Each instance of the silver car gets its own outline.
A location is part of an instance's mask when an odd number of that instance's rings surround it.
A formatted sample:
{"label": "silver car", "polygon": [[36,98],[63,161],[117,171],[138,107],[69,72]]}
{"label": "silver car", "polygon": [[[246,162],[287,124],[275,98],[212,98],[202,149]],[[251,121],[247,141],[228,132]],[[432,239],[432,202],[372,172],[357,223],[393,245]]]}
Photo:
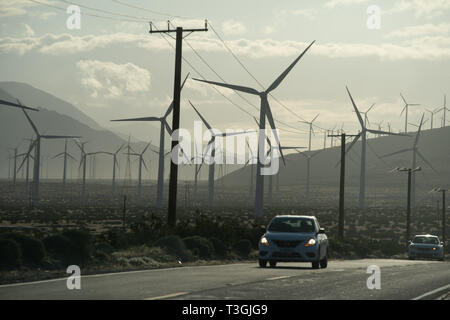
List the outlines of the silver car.
{"label": "silver car", "polygon": [[328,256],[328,239],[323,228],[321,229],[316,217],[312,216],[281,215],[273,218],[270,223],[265,233],[261,238],[259,242],[259,263],[260,267],[266,267],[268,262],[271,267],[275,267],[278,262],[312,262],[312,268],[326,268]]}
{"label": "silver car", "polygon": [[410,243],[408,247],[408,258],[412,260],[416,258],[420,258],[437,259],[443,261],[445,256],[444,255],[444,247],[443,242],[440,242],[437,236],[426,234],[428,235],[416,235]]}

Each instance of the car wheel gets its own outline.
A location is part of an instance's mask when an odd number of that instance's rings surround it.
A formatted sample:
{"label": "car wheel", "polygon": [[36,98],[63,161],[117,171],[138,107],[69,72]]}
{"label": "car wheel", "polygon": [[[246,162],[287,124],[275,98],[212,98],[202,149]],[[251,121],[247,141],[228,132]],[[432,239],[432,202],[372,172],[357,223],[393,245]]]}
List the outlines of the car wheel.
{"label": "car wheel", "polygon": [[259,265],[261,268],[265,268],[267,264],[267,261],[265,260],[259,260]]}
{"label": "car wheel", "polygon": [[324,269],[325,268],[327,268],[327,257],[325,254],[325,257],[321,260],[320,261],[320,267]]}
{"label": "car wheel", "polygon": [[312,268],[315,269],[319,269],[319,261],[316,261],[312,262]]}
{"label": "car wheel", "polygon": [[270,266],[271,268],[275,268],[277,263],[276,261],[270,261]]}

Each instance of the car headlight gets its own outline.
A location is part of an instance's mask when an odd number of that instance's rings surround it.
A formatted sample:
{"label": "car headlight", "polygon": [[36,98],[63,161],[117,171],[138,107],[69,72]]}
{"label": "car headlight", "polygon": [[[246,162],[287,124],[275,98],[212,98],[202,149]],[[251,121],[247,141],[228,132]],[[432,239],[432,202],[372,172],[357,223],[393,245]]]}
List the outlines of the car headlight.
{"label": "car headlight", "polygon": [[305,247],[314,246],[316,244],[316,240],[312,238],[305,244]]}
{"label": "car headlight", "polygon": [[260,241],[260,243],[266,246],[269,246],[269,242],[266,237],[262,237]]}

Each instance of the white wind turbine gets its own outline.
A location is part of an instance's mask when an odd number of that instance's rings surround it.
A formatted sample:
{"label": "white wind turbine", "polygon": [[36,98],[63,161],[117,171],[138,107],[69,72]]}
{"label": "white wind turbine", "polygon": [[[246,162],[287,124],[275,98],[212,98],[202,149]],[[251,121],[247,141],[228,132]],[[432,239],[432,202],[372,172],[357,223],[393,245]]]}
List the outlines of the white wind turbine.
{"label": "white wind turbine", "polygon": [[312,134],[314,134],[313,124],[316,119],[317,119],[320,114],[317,114],[310,122],[306,121],[300,121],[298,122],[304,123],[309,125],[309,146],[308,151],[311,151],[311,144]]}
{"label": "white wind turbine", "polygon": [[40,133],[35,125],[25,110],[25,108],[22,108],[22,112],[23,111],[29,123],[36,134],[36,138],[30,148],[29,153],[34,147],[35,151],[34,161],[33,178],[33,191],[32,195],[33,199],[33,203],[36,207],[39,203],[39,190],[40,168],[40,151],[41,139],[48,139],[52,140],[57,139],[80,138],[79,136],[74,136],[52,135],[44,135],[40,134]]}
{"label": "white wind turbine", "polygon": [[127,155],[133,156],[137,156],[138,158],[139,163],[138,168],[138,199],[141,200],[142,194],[142,165],[144,166],[147,171],[148,171],[148,169],[144,159],[143,156],[147,150],[151,143],[150,141],[146,146],[141,153],[124,153]]}
{"label": "white wind turbine", "polygon": [[361,127],[361,131],[357,134],[347,149],[346,150],[346,154],[351,149],[360,138],[362,138],[361,148],[361,155],[360,178],[360,182],[359,205],[360,208],[365,208],[365,177],[366,155],[366,136],[367,132],[375,134],[396,135],[404,136],[404,134],[399,134],[382,131],[378,130],[368,129],[365,125],[360,113],[352,97],[348,88],[346,87],[349,96],[359,121]]}
{"label": "white wind turbine", "polygon": [[[418,127],[418,130],[415,136],[412,147],[408,148],[402,149],[398,151],[384,155],[379,158],[389,157],[394,155],[403,153],[408,152],[412,152],[412,164],[411,168],[417,168],[417,156],[423,160],[437,175],[438,173],[428,160],[424,156],[419,150],[418,145],[421,133],[422,125],[424,124],[423,120],[424,116],[423,114],[420,123]],[[415,207],[415,192],[416,188],[415,179],[415,173],[412,173],[411,180],[411,207]]]}
{"label": "white wind turbine", "polygon": [[[127,119],[111,120],[112,121],[131,121],[138,122],[142,121],[149,122],[160,122],[160,138],[159,149],[158,172],[157,195],[157,207],[161,208],[163,204],[164,180],[164,167],[165,163],[164,159],[165,137],[165,132],[166,130],[170,136],[172,134],[172,130],[170,126],[167,121],[167,118],[173,110],[174,102],[172,101],[165,113],[162,117],[153,117],[155,116],[147,117],[131,118]],[[188,73],[181,86],[181,91],[183,88],[185,83],[189,76]]]}
{"label": "white wind turbine", "polygon": [[63,172],[62,183],[63,181],[62,191],[63,197],[64,197],[66,185],[67,165],[67,158],[69,158],[75,161],[77,160],[67,151],[67,139],[65,139],[64,152],[58,154],[51,158],[54,159],[63,156]]}
{"label": "white wind turbine", "polygon": [[322,149],[315,152],[310,153],[312,152],[307,153],[299,150],[296,150],[297,152],[306,158],[306,206],[308,206],[310,201],[310,174],[311,162],[312,158],[313,158],[323,151],[323,149]]}
{"label": "white wind turbine", "polygon": [[210,148],[211,152],[209,168],[208,185],[209,183],[208,203],[211,207],[213,202],[214,196],[214,183],[215,177],[216,147],[215,143],[217,137],[223,137],[236,135],[241,134],[245,134],[249,132],[244,131],[240,132],[224,133],[218,133],[214,132],[211,126],[206,120],[199,112],[189,100],[190,104],[201,119],[210,132],[211,138],[206,148],[203,158],[207,155]]}
{"label": "white wind turbine", "polygon": [[436,111],[435,111],[436,113],[439,112],[443,111],[443,120],[442,127],[445,127],[446,125],[446,111],[450,111],[450,110],[448,107],[447,109],[446,102],[446,95],[444,95],[444,103],[442,107]]}
{"label": "white wind turbine", "polygon": [[[301,58],[315,42],[314,40],[294,61],[266,90],[261,92],[252,88],[224,83],[195,79],[194,80],[200,81],[224,87],[254,95],[259,96],[261,100],[259,123],[260,123],[260,129],[258,141],[258,157],[256,177],[256,185],[255,208],[254,207],[255,216],[260,217],[263,215],[264,192],[264,176],[262,173],[262,169],[263,165],[266,161],[261,158],[265,157],[266,158],[264,150],[266,135],[265,131],[266,127],[265,122],[267,117],[276,140],[276,142],[279,146],[279,141],[274,120],[267,97],[270,92],[277,88],[287,75]],[[281,150],[279,151],[284,161],[284,157]]]}
{"label": "white wind turbine", "polygon": [[407,102],[403,95],[400,92],[400,95],[402,99],[405,104],[400,114],[400,117],[405,111],[405,133],[407,133],[408,119],[408,112],[409,106],[418,106],[421,104],[413,104],[407,103]]}

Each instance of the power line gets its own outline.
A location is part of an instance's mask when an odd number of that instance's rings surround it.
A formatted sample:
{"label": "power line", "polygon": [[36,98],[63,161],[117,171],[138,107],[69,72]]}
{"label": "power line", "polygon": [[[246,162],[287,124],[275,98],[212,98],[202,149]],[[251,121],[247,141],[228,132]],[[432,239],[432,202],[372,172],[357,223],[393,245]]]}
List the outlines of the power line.
{"label": "power line", "polygon": [[185,17],[177,15],[174,15],[167,13],[156,11],[141,7],[133,5],[130,4],[122,1],[116,0],[111,0],[111,1],[121,5],[136,9],[141,10],[155,14],[163,16],[181,18],[190,19],[189,17]]}

